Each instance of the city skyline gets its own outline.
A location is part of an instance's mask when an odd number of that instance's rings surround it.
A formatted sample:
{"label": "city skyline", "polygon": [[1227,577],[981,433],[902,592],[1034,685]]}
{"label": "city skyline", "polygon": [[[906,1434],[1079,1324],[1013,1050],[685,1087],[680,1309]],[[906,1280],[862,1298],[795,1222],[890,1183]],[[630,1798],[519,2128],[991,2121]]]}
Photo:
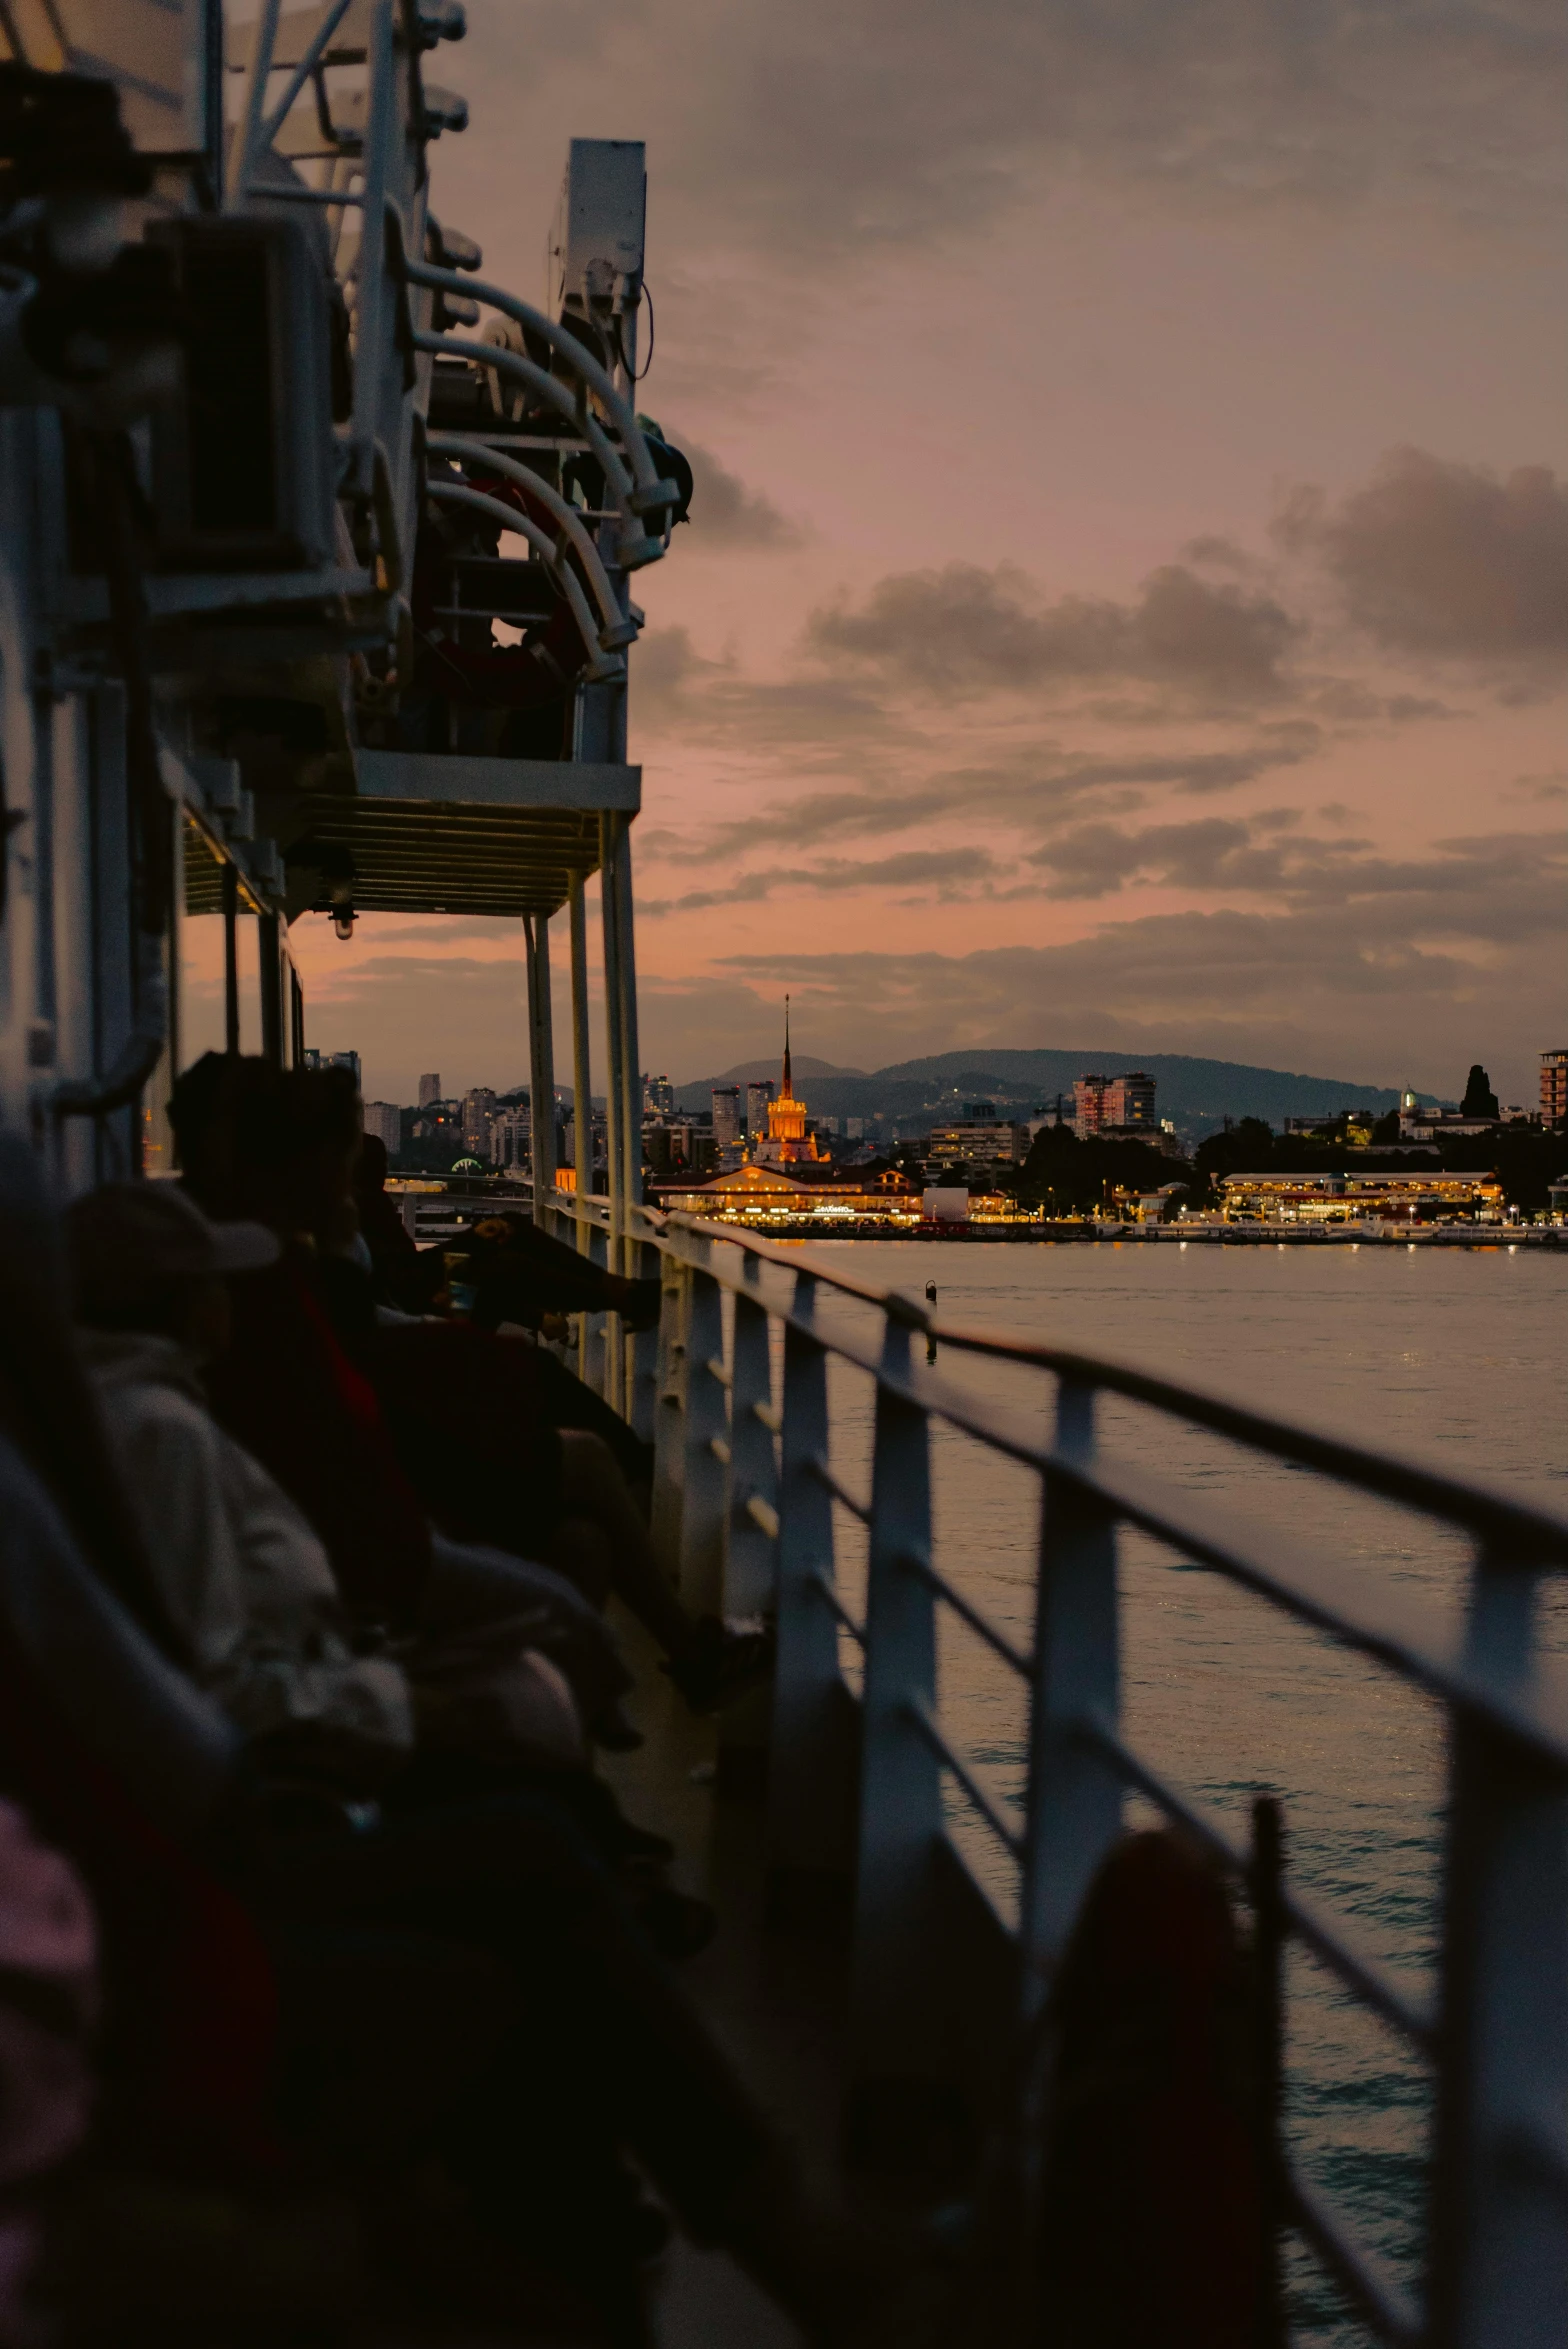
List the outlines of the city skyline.
{"label": "city skyline", "polygon": [[[675,561],[646,581],[649,632],[632,657],[632,752],[645,770],[636,840],[643,1057],[696,1076],[766,1052],[786,985],[822,1058],[873,1067],[922,1050],[1080,1038],[1127,1056],[1169,1049],[1438,1089],[1450,1065],[1485,1058],[1515,1097],[1564,1014],[1560,990],[1563,653],[1568,649],[1568,492],[1557,352],[1557,28],[1542,8],[1351,16],[1137,1],[1102,21],[1050,5],[791,11],[658,0],[633,21],[480,12],[462,58],[474,126],[442,147],[444,212],[486,246],[486,271],[533,289],[568,121],[649,140],[649,276],[658,304],[658,351],[638,401],[693,453],[698,494]],[[521,939],[507,924],[366,915],[346,946],[317,918],[296,926],[314,1036],[355,1031],[372,1069],[445,1053],[465,1077],[525,1060]]]}

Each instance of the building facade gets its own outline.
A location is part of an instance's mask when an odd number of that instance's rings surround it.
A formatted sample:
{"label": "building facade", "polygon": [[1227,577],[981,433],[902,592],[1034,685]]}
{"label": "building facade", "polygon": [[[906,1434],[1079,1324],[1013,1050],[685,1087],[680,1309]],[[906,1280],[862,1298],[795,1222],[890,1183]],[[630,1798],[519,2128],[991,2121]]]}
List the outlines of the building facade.
{"label": "building facade", "polygon": [[1540,1115],[1544,1125],[1553,1126],[1568,1119],[1568,1049],[1554,1049],[1541,1053],[1540,1090]]}
{"label": "building facade", "polygon": [[1091,1139],[1112,1128],[1135,1135],[1159,1132],[1159,1122],[1156,1109],[1156,1080],[1142,1071],[1111,1076],[1089,1073],[1074,1082],[1072,1126],[1080,1139]]}
{"label": "building facade", "polygon": [[739,1086],[732,1085],[712,1088],[712,1128],[715,1144],[722,1151],[738,1146],[741,1140],[741,1095]]}
{"label": "building facade", "polygon": [[523,1106],[495,1112],[489,1119],[484,1153],[493,1165],[503,1168],[521,1168],[531,1163],[531,1111]]}
{"label": "building facade", "polygon": [[799,1163],[789,1168],[752,1162],[700,1186],[684,1187],[674,1183],[659,1190],[659,1203],[668,1211],[754,1223],[815,1217],[824,1220],[917,1220],[920,1212],[920,1198],[905,1176],[892,1169],[860,1170],[835,1169],[824,1163]]}
{"label": "building facade", "polygon": [[753,1141],[765,1136],[768,1129],[768,1109],[775,1096],[774,1082],[770,1079],[750,1082],[746,1088],[746,1134]]}
{"label": "building facade", "polygon": [[934,1128],[929,1138],[928,1155],[933,1163],[1021,1164],[1028,1155],[1031,1139],[1028,1123],[992,1119],[968,1120]]}
{"label": "building facade", "polygon": [[1225,1220],[1312,1223],[1338,1223],[1364,1220],[1418,1222],[1500,1220],[1504,1190],[1493,1174],[1449,1173],[1433,1167],[1417,1172],[1352,1174],[1275,1172],[1230,1174],[1221,1178],[1219,1187]]}
{"label": "building facade", "polygon": [[443,1099],[440,1074],[432,1072],[421,1075],[418,1080],[417,1104],[420,1109],[431,1107]]}
{"label": "building facade", "polygon": [[491,1125],[497,1113],[498,1098],[494,1088],[479,1087],[470,1089],[464,1096],[462,1103],[462,1131],[465,1148],[477,1155],[487,1156],[489,1152]]}
{"label": "building facade", "polygon": [[402,1110],[398,1105],[381,1102],[368,1102],[363,1105],[363,1122],[365,1134],[374,1136],[382,1142],[390,1159],[395,1159],[400,1151],[402,1134]]}

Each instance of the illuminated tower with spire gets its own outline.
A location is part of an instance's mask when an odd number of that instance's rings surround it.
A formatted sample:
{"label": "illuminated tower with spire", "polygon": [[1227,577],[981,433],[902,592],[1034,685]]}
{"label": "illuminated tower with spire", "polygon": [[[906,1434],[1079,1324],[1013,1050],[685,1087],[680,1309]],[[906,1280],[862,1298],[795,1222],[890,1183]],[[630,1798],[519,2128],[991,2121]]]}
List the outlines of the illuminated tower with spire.
{"label": "illuminated tower with spire", "polygon": [[790,1047],[789,998],[785,997],[785,1024],[781,1095],[768,1105],[768,1134],[756,1143],[753,1153],[755,1163],[781,1165],[804,1160],[817,1161],[827,1155],[820,1150],[815,1136],[808,1131],[806,1105],[794,1096]]}

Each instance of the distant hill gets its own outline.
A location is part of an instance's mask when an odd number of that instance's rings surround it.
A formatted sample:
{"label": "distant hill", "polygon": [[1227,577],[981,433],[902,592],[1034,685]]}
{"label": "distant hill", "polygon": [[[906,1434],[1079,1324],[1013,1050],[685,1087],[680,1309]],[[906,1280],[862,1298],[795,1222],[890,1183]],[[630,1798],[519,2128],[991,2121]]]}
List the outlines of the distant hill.
{"label": "distant hill", "polygon": [[[796,1079],[825,1080],[847,1079],[865,1081],[869,1073],[857,1068],[844,1067],[804,1055],[792,1055],[792,1073]],[[710,1086],[734,1083],[742,1084],[771,1078],[778,1081],[781,1067],[781,1053],[770,1058],[759,1059],[738,1065],[709,1080],[702,1081]],[[683,1093],[693,1089],[688,1086],[677,1089]]]}
{"label": "distant hill", "polygon": [[[1182,1132],[1201,1133],[1231,1117],[1256,1116],[1278,1126],[1286,1116],[1326,1116],[1350,1107],[1385,1113],[1398,1105],[1398,1089],[1191,1056],[1127,1051],[988,1048],[939,1054],[891,1065],[869,1074],[798,1056],[793,1069],[814,1113],[827,1118],[881,1116],[904,1131],[916,1131],[930,1111],[951,1110],[970,1100],[992,1100],[1000,1110],[1026,1113],[1071,1090],[1074,1080],[1090,1070],[1113,1074],[1139,1068],[1156,1078],[1159,1116],[1171,1118]],[[712,1086],[776,1075],[777,1061],[758,1061],[676,1089],[678,1107],[691,1112],[709,1107]]]}

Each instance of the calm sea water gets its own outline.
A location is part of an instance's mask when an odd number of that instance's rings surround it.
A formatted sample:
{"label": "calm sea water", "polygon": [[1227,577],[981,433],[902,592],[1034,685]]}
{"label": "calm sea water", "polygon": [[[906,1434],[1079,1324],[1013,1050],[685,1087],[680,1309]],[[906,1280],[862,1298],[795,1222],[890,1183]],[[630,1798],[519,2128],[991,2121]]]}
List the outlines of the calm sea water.
{"label": "calm sea water", "polygon": [[[1549,1503],[1568,1504],[1568,1259],[1529,1252],[1131,1246],[998,1246],[843,1243],[809,1251],[827,1264],[918,1296],[935,1279],[942,1316],[1121,1359],[1494,1482]],[[1381,1956],[1419,1982],[1433,1955],[1444,1737],[1434,1708],[1390,1678],[1208,1574],[1185,1567],[1138,1536],[1122,1536],[1121,1553],[1125,1726],[1161,1770],[1243,1828],[1256,1791],[1282,1796],[1293,1875],[1350,1920]],[[1428,2097],[1424,2070],[1303,1954],[1289,1964],[1290,2130],[1303,2169],[1334,2195],[1364,2238],[1407,2271],[1420,2252]],[[1360,1570],[1406,1584],[1436,1621],[1464,1606],[1465,1546],[1410,1515],[1177,1428],[1138,1407],[1109,1404],[1099,1422],[1107,1450],[1198,1488]],[[933,1444],[934,1513],[939,1563],[1024,1643],[1030,1635],[1038,1499],[1034,1478],[944,1429]],[[1015,1802],[1024,1775],[1021,1692],[973,1635],[950,1623],[939,1651],[943,1721],[996,1796]],[[835,1371],[835,1465],[851,1486],[865,1485],[872,1429],[868,1379]],[[1304,2256],[1292,2275],[1296,2338],[1328,2345],[1363,2338]],[[941,1369],[987,1393],[1036,1406],[1048,1425],[1050,1381],[949,1355]],[[953,1830],[1004,1910],[1014,1899],[1013,1865],[959,1800]],[[865,1572],[862,1529],[840,1509],[840,1571],[852,1598]],[[1553,1604],[1548,1636],[1568,1646],[1568,1614]]]}

